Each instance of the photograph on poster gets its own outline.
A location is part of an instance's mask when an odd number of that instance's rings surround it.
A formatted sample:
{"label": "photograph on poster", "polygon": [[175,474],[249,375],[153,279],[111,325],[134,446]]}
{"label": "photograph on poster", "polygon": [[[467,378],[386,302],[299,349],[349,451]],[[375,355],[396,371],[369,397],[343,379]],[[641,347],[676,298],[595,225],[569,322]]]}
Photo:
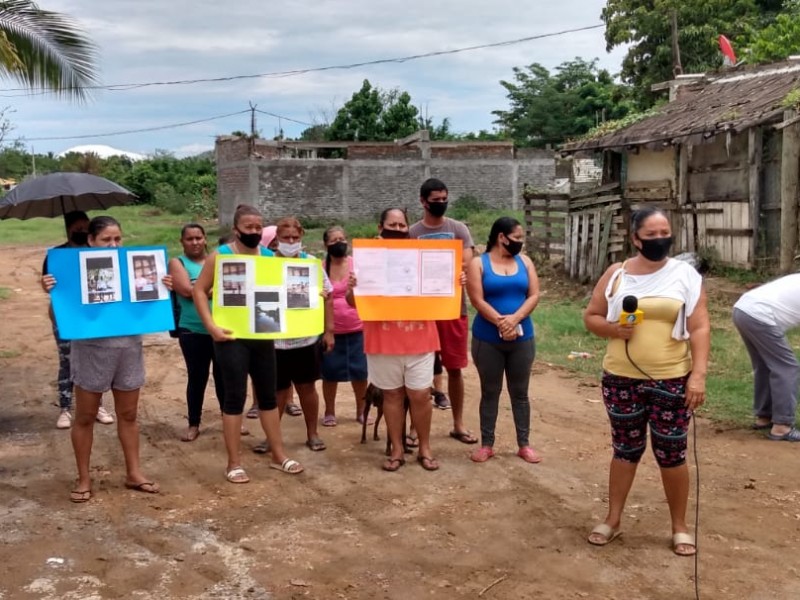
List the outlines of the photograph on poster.
{"label": "photograph on poster", "polygon": [[279,333],[284,331],[284,323],[281,318],[284,314],[284,307],[281,301],[281,293],[279,289],[275,288],[265,288],[255,290],[254,294],[253,327],[253,333]]}
{"label": "photograph on poster", "polygon": [[169,297],[169,292],[161,282],[162,278],[166,275],[163,253],[159,252],[128,252],[128,271],[130,283],[130,296],[131,302],[139,302],[165,299]]}
{"label": "photograph on poster", "polygon": [[311,290],[311,268],[307,265],[286,265],[285,270],[285,282],[287,293],[287,309],[307,309],[312,307]]}
{"label": "photograph on poster", "polygon": [[222,292],[221,305],[227,307],[244,307],[248,304],[246,295],[247,287],[248,263],[243,261],[225,261],[221,263],[221,270]]}
{"label": "photograph on poster", "polygon": [[83,304],[93,304],[113,302],[118,302],[122,299],[119,262],[117,251],[107,252],[80,252],[81,287],[81,299]]}

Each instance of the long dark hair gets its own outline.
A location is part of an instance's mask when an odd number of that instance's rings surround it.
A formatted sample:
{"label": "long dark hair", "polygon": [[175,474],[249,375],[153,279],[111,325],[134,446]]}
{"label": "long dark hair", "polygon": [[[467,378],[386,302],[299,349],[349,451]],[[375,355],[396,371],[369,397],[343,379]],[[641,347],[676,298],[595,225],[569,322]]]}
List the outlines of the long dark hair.
{"label": "long dark hair", "polygon": [[631,216],[630,221],[630,230],[632,234],[636,234],[642,227],[645,221],[652,216],[661,214],[666,217],[666,213],[662,210],[653,206],[645,205],[634,211]]}
{"label": "long dark hair", "polygon": [[115,226],[122,230],[120,223],[114,218],[110,216],[96,216],[89,222],[88,231],[88,235],[94,238],[105,229],[112,226]]}
{"label": "long dark hair", "polygon": [[406,221],[406,225],[408,225],[408,216],[406,208],[391,207],[383,210],[380,215],[379,219],[379,223],[382,227],[387,218],[389,213],[395,210],[401,212],[404,216]]}
{"label": "long dark hair", "polygon": [[331,263],[330,255],[327,249],[327,243],[330,236],[334,231],[340,231],[346,235],[346,233],[343,227],[339,225],[332,225],[327,228],[323,233],[322,239],[326,247],[326,251],[325,262],[324,267],[327,274],[330,275],[330,261]]}
{"label": "long dark hair", "polygon": [[521,226],[520,222],[516,219],[508,216],[504,216],[497,219],[492,225],[488,239],[486,248],[486,252],[490,251],[497,244],[498,238],[501,233],[507,237],[517,228]]}

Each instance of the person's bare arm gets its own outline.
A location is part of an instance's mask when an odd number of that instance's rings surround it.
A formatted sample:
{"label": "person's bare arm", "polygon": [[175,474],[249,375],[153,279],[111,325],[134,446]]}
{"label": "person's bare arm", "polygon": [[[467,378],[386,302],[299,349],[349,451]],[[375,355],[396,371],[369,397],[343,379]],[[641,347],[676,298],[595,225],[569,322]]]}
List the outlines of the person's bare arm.
{"label": "person's bare arm", "polygon": [[483,272],[481,258],[475,257],[469,265],[467,269],[467,283],[466,281],[467,292],[470,302],[482,317],[494,325],[498,326],[503,316],[497,311],[484,299],[482,279]]}
{"label": "person's bare arm", "polygon": [[621,325],[617,322],[609,322],[606,317],[608,309],[608,305],[605,295],[605,290],[613,274],[620,268],[621,264],[617,263],[611,266],[598,281],[583,316],[584,323],[588,331],[600,337],[608,338],[631,339],[634,327]]}
{"label": "person's bare arm", "polygon": [[707,305],[707,297],[704,287],[697,304],[692,314],[687,320],[687,326],[693,366],[686,388],[686,407],[693,411],[705,402],[705,385],[711,345],[710,322]]}
{"label": "person's bare arm", "polygon": [[213,288],[215,272],[215,258],[217,253],[215,252],[207,258],[199,276],[198,277],[192,290],[195,307],[206,329],[215,341],[219,342],[235,340],[231,335],[231,331],[217,326],[213,320],[210,307],[208,301],[209,296]]}
{"label": "person's bare arm", "polygon": [[193,298],[192,285],[187,270],[178,258],[174,258],[169,261],[168,269],[169,273],[172,277],[172,289],[181,296],[187,298]]}
{"label": "person's bare arm", "polygon": [[510,316],[509,324],[514,329],[523,320],[529,316],[537,306],[540,299],[540,286],[537,272],[531,259],[526,256],[521,256],[522,260],[527,270],[529,282],[528,295],[526,299],[513,315]]}

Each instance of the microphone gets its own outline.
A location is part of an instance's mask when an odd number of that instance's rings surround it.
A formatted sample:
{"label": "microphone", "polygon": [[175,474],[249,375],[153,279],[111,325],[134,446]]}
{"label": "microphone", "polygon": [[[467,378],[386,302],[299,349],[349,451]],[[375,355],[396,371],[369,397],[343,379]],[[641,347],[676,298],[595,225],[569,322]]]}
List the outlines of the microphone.
{"label": "microphone", "polygon": [[635,296],[630,295],[623,297],[622,308],[619,321],[620,325],[626,325],[631,326],[638,325],[643,319],[643,311],[638,309],[638,300]]}

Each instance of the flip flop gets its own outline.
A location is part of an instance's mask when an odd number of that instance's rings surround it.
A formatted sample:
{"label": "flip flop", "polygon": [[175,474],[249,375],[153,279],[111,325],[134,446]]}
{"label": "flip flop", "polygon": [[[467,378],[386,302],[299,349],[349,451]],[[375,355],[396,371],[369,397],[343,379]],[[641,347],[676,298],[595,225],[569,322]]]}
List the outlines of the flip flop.
{"label": "flip flop", "polygon": [[[672,548],[674,553],[679,556],[694,556],[696,553],[696,545],[694,536],[688,533],[681,532],[673,534],[672,539]],[[690,551],[679,552],[678,549],[681,546],[686,547],[686,546],[690,547]]]}
{"label": "flip flop", "polygon": [[259,418],[259,410],[255,405],[248,410],[246,414],[246,418],[252,419],[256,419]]}
{"label": "flip flop", "polygon": [[254,446],[252,449],[253,452],[259,454],[266,454],[270,452],[270,445],[268,440],[266,440]]}
{"label": "flip flop", "polygon": [[298,416],[302,415],[302,408],[298,405],[294,403],[288,403],[286,407],[285,412],[292,416]]}
{"label": "flip flop", "polygon": [[270,463],[269,467],[284,472],[282,473],[291,474],[297,474],[302,473],[304,469],[300,463],[292,459],[287,458],[281,463]]}
{"label": "flip flop", "polygon": [[[620,528],[614,529],[605,523],[601,523],[593,528],[587,540],[590,544],[598,546],[604,546],[610,543],[622,534]],[[592,535],[599,535],[605,538],[601,541],[596,541],[592,539]]]}
{"label": "flip flop", "polygon": [[333,427],[337,426],[337,421],[335,416],[333,415],[325,415],[322,420],[322,425],[326,427]]}
{"label": "flip flop", "polygon": [[423,468],[428,471],[435,471],[440,468],[438,462],[435,458],[425,456],[421,455],[417,455],[417,460]]}
{"label": "flip flop", "polygon": [[385,471],[392,472],[398,471],[406,462],[404,458],[388,458],[381,468]]}
{"label": "flip flop", "polygon": [[418,437],[413,435],[407,434],[406,434],[405,438],[406,442],[406,446],[409,448],[418,448],[419,444]]}
{"label": "flip flop", "polygon": [[74,490],[70,492],[70,501],[74,503],[84,503],[90,500],[92,496],[91,490]]}
{"label": "flip flop", "polygon": [[160,489],[156,483],[152,482],[145,482],[135,483],[126,481],[124,485],[128,489],[145,493],[154,494],[160,493]]}
{"label": "flip flop", "polygon": [[228,482],[236,484],[243,484],[248,483],[250,479],[245,470],[241,467],[236,467],[226,472],[226,478]]}
{"label": "flip flop", "polygon": [[468,431],[460,432],[454,430],[449,432],[449,436],[465,444],[476,444],[479,440]]}
{"label": "flip flop", "polygon": [[319,437],[315,437],[307,440],[306,444],[309,449],[315,452],[322,451],[326,450],[326,446],[322,439],[318,438]]}

